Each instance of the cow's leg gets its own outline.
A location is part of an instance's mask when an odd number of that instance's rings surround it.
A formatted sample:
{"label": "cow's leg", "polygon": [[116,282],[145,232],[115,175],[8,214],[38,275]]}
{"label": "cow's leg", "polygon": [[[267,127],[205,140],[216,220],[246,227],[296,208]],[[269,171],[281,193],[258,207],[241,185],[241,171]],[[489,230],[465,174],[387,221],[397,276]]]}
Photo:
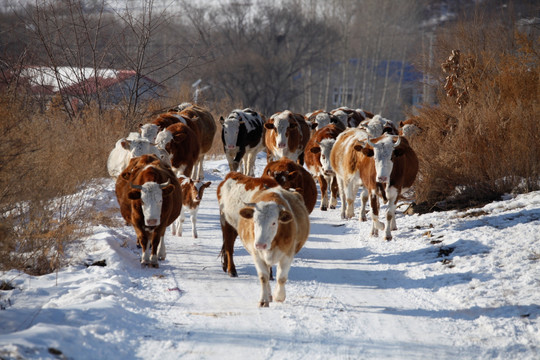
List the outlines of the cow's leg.
{"label": "cow's leg", "polygon": [[335,209],[337,205],[337,199],[339,190],[336,176],[332,176],[328,182],[331,184],[330,187],[331,196],[330,203],[330,209]]}
{"label": "cow's leg", "polygon": [[[156,228],[151,234],[151,253],[149,261],[150,261],[150,266],[155,268],[159,268],[158,259],[158,248],[160,248],[160,244],[163,237],[165,228],[161,229]],[[164,252],[165,248],[164,243],[161,247]]]}
{"label": "cow's leg", "polygon": [[347,203],[346,218],[351,219],[354,215],[354,206],[355,198],[359,188],[359,186],[358,182],[356,178],[351,178],[346,188]]}
{"label": "cow's leg", "polygon": [[327,185],[328,185],[326,178],[322,175],[319,175],[318,178],[320,187],[321,195],[321,201],[320,210],[323,211],[327,211],[328,207],[328,189]]}
{"label": "cow's leg", "polygon": [[375,193],[371,193],[370,196],[370,201],[372,217],[372,230],[371,235],[377,237],[378,235],[378,230],[383,230],[384,228],[384,224],[380,222],[378,218],[379,212],[379,206],[378,197]]}
{"label": "cow's leg", "polygon": [[192,237],[194,238],[198,238],[197,230],[196,229],[197,215],[198,211],[198,207],[197,207],[193,209],[190,209],[190,218],[192,226]]}
{"label": "cow's leg", "polygon": [[238,277],[233,258],[234,246],[235,240],[238,234],[236,230],[223,218],[223,215],[221,215],[221,223],[223,238],[223,243],[221,253],[223,271],[227,272],[231,277]]}
{"label": "cow's leg", "polygon": [[270,277],[269,270],[269,266],[261,259],[257,255],[253,255],[255,265],[261,285],[261,293],[259,303],[259,307],[269,307],[269,303],[272,301],[270,288],[269,277]]}
{"label": "cow's leg", "polygon": [[148,234],[145,232],[135,227],[135,231],[137,236],[137,242],[138,244],[141,248],[142,253],[141,254],[141,266],[143,267],[149,264],[150,258],[150,252],[151,244],[149,244],[148,238]]}
{"label": "cow's leg", "polygon": [[388,201],[388,205],[386,217],[385,238],[387,240],[392,240],[391,230],[396,230],[397,228],[395,221],[395,214],[397,198],[398,193],[396,188],[392,186],[387,189],[386,193]]}
{"label": "cow's leg", "polygon": [[282,302],[286,299],[285,285],[287,281],[290,268],[293,260],[293,256],[284,256],[278,264],[277,271],[277,283],[273,298],[278,302]]}
{"label": "cow's leg", "polygon": [[360,217],[360,221],[367,221],[366,210],[366,205],[368,200],[369,194],[367,189],[365,187],[362,191],[361,196],[361,204]]}
{"label": "cow's leg", "polygon": [[166,248],[164,239],[164,235],[163,235],[160,240],[157,251],[158,260],[160,260],[162,261],[166,259]]}
{"label": "cow's leg", "polygon": [[337,178],[338,186],[341,199],[341,217],[342,219],[346,219],[347,198],[346,196],[345,187],[345,182],[343,178],[338,176],[335,178]]}
{"label": "cow's leg", "polygon": [[256,157],[257,153],[254,151],[250,151],[246,153],[247,159],[247,161],[245,161],[244,165],[247,166],[247,169],[245,169],[246,174],[253,177],[254,176],[254,172]]}
{"label": "cow's leg", "polygon": [[173,237],[174,236],[182,236],[182,224],[184,220],[185,216],[185,210],[183,205],[180,214],[174,221],[171,228]]}

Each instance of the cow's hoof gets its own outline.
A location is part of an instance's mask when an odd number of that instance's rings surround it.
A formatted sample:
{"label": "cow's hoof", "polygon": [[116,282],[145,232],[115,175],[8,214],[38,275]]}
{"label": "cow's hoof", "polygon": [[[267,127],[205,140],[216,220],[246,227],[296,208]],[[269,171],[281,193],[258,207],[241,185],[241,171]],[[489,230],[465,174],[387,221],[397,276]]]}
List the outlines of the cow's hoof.
{"label": "cow's hoof", "polygon": [[238,277],[238,275],[236,271],[237,270],[232,270],[228,272],[229,276],[232,277]]}
{"label": "cow's hoof", "polygon": [[320,209],[322,211],[327,211],[327,207],[325,206],[321,206]]}
{"label": "cow's hoof", "polygon": [[335,205],[331,205],[330,208],[331,209],[336,209],[336,206]]}
{"label": "cow's hoof", "polygon": [[152,268],[157,268],[155,269],[159,268],[159,264],[157,263],[154,263],[150,264],[151,269]]}
{"label": "cow's hoof", "polygon": [[260,300],[259,307],[269,307],[269,302],[261,301]]}
{"label": "cow's hoof", "polygon": [[385,240],[387,241],[391,241],[392,240],[392,236],[385,236]]}

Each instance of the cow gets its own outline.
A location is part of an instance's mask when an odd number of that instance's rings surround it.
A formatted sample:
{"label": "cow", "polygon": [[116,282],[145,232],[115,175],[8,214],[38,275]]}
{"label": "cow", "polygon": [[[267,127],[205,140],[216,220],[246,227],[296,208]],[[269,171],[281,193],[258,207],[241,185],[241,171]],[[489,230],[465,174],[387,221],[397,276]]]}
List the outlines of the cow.
{"label": "cow", "polygon": [[250,176],[254,176],[254,166],[257,154],[264,149],[264,119],[260,114],[249,108],[241,110],[237,109],[233,110],[225,119],[221,116],[219,120],[222,126],[222,130],[221,137],[225,154],[229,165],[230,171],[238,171],[241,161],[243,164],[243,174]]}
{"label": "cow", "polygon": [[150,123],[146,123],[148,124],[139,124],[140,137],[146,139],[150,142],[152,143],[154,142],[158,132],[160,131],[160,129],[158,125]]}
{"label": "cow", "polygon": [[263,176],[269,176],[275,179],[280,185],[286,189],[293,189],[300,193],[303,196],[304,202],[309,213],[313,212],[317,199],[317,187],[310,173],[300,165],[287,158],[279,159],[281,160],[269,162],[263,170]]}
{"label": "cow", "polygon": [[107,160],[107,167],[109,175],[114,178],[118,177],[123,170],[127,167],[131,159],[146,154],[154,154],[167,164],[170,165],[167,153],[158,149],[154,144],[146,139],[141,137],[139,133],[133,132],[128,135],[128,138],[122,138],[117,141]]}
{"label": "cow", "polygon": [[208,110],[195,104],[183,103],[178,106],[180,116],[192,120],[193,124],[198,127],[200,138],[200,149],[199,158],[193,172],[191,178],[199,180],[204,179],[203,163],[205,154],[206,154],[211,150],[214,138],[217,128],[217,126],[213,116]]}
{"label": "cow", "polygon": [[269,158],[273,158],[273,160],[277,160],[283,157],[286,157],[303,165],[304,161],[304,149],[310,137],[310,129],[303,115],[286,110],[275,114],[264,125],[266,129],[265,138],[265,142]]}
{"label": "cow", "polygon": [[159,149],[164,150],[169,154],[169,160],[173,169],[178,176],[182,175],[191,176],[193,167],[199,158],[200,147],[199,142],[195,133],[190,127],[180,122],[179,123],[175,123],[158,133],[156,137],[156,144]]}
{"label": "cow", "polygon": [[399,127],[399,135],[404,136],[410,140],[418,135],[422,132],[422,129],[419,127],[417,119],[413,117],[400,122]]}
{"label": "cow", "polygon": [[[378,236],[378,230],[385,230],[385,240],[392,240],[391,231],[397,229],[395,217],[396,204],[402,193],[407,191],[414,184],[419,167],[418,159],[414,151],[404,137],[385,134],[375,139],[367,138],[364,144],[356,143],[353,149],[359,153],[358,166],[361,180],[370,197],[372,220],[372,236]],[[388,203],[386,218],[386,225],[377,220],[379,207],[378,196]]]}
{"label": "cow", "polygon": [[232,277],[238,277],[233,258],[235,240],[238,234],[239,210],[245,206],[245,203],[251,201],[251,198],[256,191],[267,188],[280,187],[279,183],[273,178],[266,176],[258,178],[252,177],[236,172],[229,172],[218,186],[217,191],[217,195],[219,206],[221,229],[222,227],[223,243],[220,254],[222,261],[223,271],[228,273]]}
{"label": "cow", "polygon": [[198,238],[198,234],[196,229],[197,215],[200,203],[205,189],[211,185],[211,182],[205,182],[198,180],[193,180],[190,178],[183,176],[179,178],[182,191],[182,207],[180,215],[174,222],[172,226],[172,235],[182,236],[182,225],[185,219],[185,212],[189,210],[192,227],[192,238]]}
{"label": "cow", "polygon": [[362,122],[366,120],[374,117],[374,115],[370,112],[365,111],[361,109],[352,109],[348,107],[341,107],[336,109],[331,110],[330,113],[338,118],[343,127],[343,128],[352,127],[356,127]]}
{"label": "cow", "polygon": [[[357,166],[357,162],[359,157],[358,152],[354,150],[354,146],[358,143],[364,143],[369,134],[362,128],[348,128],[337,136],[336,141],[330,153],[330,164],[336,175],[341,201],[341,218],[346,219],[354,217],[354,204],[358,190],[362,184]],[[360,221],[367,221],[365,209],[367,198],[367,192],[363,191],[361,199],[362,199],[360,215]]]}
{"label": "cow", "polygon": [[[330,124],[318,130],[313,134],[308,143],[305,150],[305,165],[311,174],[318,179],[321,195],[320,211],[326,211],[329,205],[331,209],[335,209],[337,204],[338,186],[335,173],[330,162],[330,155],[333,147],[336,141],[337,136],[343,131],[341,127],[335,124]],[[330,204],[328,198],[328,186],[330,186],[331,194]]]}
{"label": "cow", "polygon": [[398,135],[398,130],[393,122],[393,121],[386,119],[379,115],[374,115],[371,119],[367,119],[361,122],[359,126],[365,129],[369,136],[374,138],[380,136],[384,133],[388,133],[392,135]]}
{"label": "cow", "polygon": [[[261,285],[261,293],[259,303],[259,307],[268,307],[271,301],[283,302],[286,297],[285,284],[288,279],[288,274],[295,254],[299,252],[307,240],[310,229],[309,215],[301,195],[297,192],[292,192],[281,187],[275,187],[268,189],[262,189],[254,192],[249,202],[240,209],[239,216],[238,232],[245,248],[252,255]],[[270,287],[271,266],[277,263],[277,284],[272,297]]]}
{"label": "cow", "polygon": [[159,267],[158,260],[164,260],[166,256],[164,237],[165,229],[180,215],[182,204],[182,194],[179,182],[173,172],[156,155],[143,155],[132,159],[130,163],[117,179],[115,190],[121,213],[126,222],[134,227],[137,238],[137,242],[142,248],[141,266]]}
{"label": "cow", "polygon": [[313,131],[313,133],[318,130],[331,123],[336,124],[341,120],[336,116],[328,112],[321,109],[305,115],[306,120]]}

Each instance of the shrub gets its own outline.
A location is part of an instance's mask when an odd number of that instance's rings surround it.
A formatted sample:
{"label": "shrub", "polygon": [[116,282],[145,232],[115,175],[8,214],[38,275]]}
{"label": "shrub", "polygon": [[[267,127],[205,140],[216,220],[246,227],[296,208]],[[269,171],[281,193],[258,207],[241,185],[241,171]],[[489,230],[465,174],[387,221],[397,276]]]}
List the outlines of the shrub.
{"label": "shrub", "polygon": [[537,39],[532,39],[499,22],[492,28],[474,22],[460,25],[439,38],[437,58],[444,59],[455,49],[461,50],[445,61],[441,59],[442,68],[435,71],[431,69],[432,76],[437,79],[437,104],[420,108],[417,119],[424,132],[412,142],[421,162],[419,178],[416,185],[417,201],[434,204],[442,200],[453,201],[462,205],[469,205],[498,198],[501,194],[512,191],[526,192],[539,188],[540,170],[539,81],[539,59]]}

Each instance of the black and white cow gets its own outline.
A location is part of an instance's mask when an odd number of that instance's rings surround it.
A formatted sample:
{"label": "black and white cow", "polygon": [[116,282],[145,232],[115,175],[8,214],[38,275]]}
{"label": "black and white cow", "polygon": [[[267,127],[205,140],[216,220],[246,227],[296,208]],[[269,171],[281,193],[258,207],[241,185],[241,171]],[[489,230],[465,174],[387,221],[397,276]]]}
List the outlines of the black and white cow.
{"label": "black and white cow", "polygon": [[243,163],[243,174],[250,176],[254,176],[254,165],[257,153],[264,149],[263,133],[264,127],[264,118],[256,112],[249,108],[241,110],[237,108],[231,112],[226,119],[220,116],[220,122],[222,126],[222,140],[224,149],[229,165],[231,171],[238,171],[241,160]]}

